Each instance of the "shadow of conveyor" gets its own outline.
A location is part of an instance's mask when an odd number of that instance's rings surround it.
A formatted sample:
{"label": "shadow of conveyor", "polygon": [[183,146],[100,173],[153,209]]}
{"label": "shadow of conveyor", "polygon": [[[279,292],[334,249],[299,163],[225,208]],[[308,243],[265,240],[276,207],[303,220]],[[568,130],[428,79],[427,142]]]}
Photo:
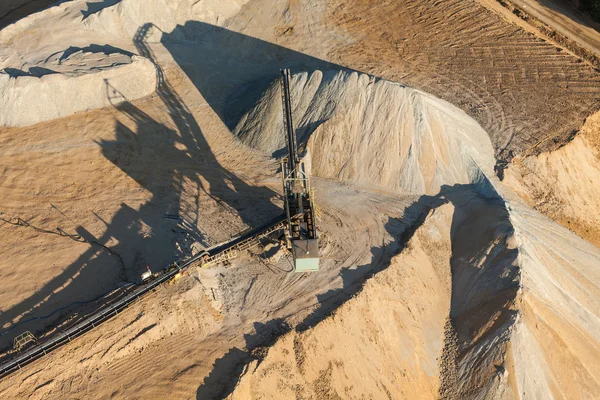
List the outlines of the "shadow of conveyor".
{"label": "shadow of conveyor", "polygon": [[[102,140],[97,142],[104,156],[150,193],[150,198],[135,208],[123,202],[110,221],[101,220],[106,226],[104,233],[96,238],[80,226],[76,232],[86,239],[110,247],[111,252],[122,255],[123,265],[110,253],[97,247],[90,247],[74,262],[32,295],[0,313],[0,325],[7,329],[16,322],[45,316],[59,309],[51,318],[38,319],[21,325],[9,334],[0,337],[0,348],[4,349],[11,345],[13,337],[27,330],[37,335],[64,321],[66,316],[83,315],[86,311],[73,303],[89,300],[119,286],[125,281],[137,281],[146,264],[156,270],[181,257],[190,241],[207,244],[198,227],[202,224],[198,199],[203,194],[211,197],[229,213],[236,214],[251,228],[255,228],[283,212],[272,200],[280,195],[265,187],[249,185],[218,162],[192,113],[167,80],[145,40],[151,25],[147,24],[139,29],[134,39],[138,52],[152,61],[156,69],[157,83],[156,92],[166,108],[175,128],[171,128],[151,117],[147,112],[127,101],[110,82],[106,82],[107,95],[112,104],[130,123],[115,120],[115,140]],[[194,188],[192,196],[184,196],[184,187]]]}
{"label": "shadow of conveyor", "polygon": [[[4,328],[0,333],[0,348],[4,350],[12,344],[13,337],[28,330],[37,336],[56,325],[63,323],[73,324],[80,318],[98,307],[99,303],[89,302],[105,293],[124,285],[126,281],[131,281],[135,277],[131,268],[134,261],[132,257],[125,255],[130,250],[129,246],[140,246],[139,233],[142,222],[137,211],[123,203],[110,223],[106,223],[106,230],[98,238],[81,226],[75,229],[76,234],[87,242],[88,248],[72,263],[33,294],[0,313],[0,325]],[[111,245],[114,238],[119,242],[115,245]],[[158,240],[165,239],[162,235],[157,235]]]}

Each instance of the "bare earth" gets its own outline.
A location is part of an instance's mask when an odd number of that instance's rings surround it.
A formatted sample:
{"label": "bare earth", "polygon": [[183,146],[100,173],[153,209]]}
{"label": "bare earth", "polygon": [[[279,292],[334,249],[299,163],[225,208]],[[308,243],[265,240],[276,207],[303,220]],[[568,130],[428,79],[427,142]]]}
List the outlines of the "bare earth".
{"label": "bare earth", "polygon": [[600,55],[600,40],[598,30],[600,26],[589,19],[579,15],[566,4],[558,0],[509,0],[513,3],[544,23],[588,49]]}
{"label": "bare earth", "polygon": [[[598,223],[600,74],[581,59],[513,23],[474,0],[380,1],[249,0],[197,1],[130,0],[94,2],[75,0],[29,17],[0,30],[0,93],[10,93],[15,109],[36,115],[36,125],[23,118],[12,127],[0,127],[0,240],[0,348],[9,353],[13,337],[27,329],[44,338],[100,307],[99,295],[119,296],[149,265],[154,271],[185,255],[227,240],[248,228],[260,226],[282,212],[277,156],[281,148],[280,96],[275,81],[280,67],[292,67],[296,125],[308,152],[320,210],[321,272],[314,274],[292,274],[290,254],[275,240],[225,265],[203,270],[196,268],[88,334],[0,381],[0,397],[9,399],[134,398],[309,398],[593,398],[600,390],[600,257]],[[68,77],[72,66],[91,84],[32,105],[22,88]],[[157,82],[150,96],[110,62],[110,54],[87,50],[93,45],[145,59],[144,82]],[[86,243],[17,224],[17,217],[42,230],[81,235]],[[45,101],[62,110],[60,117],[37,115]],[[79,54],[68,67],[57,54]]]}

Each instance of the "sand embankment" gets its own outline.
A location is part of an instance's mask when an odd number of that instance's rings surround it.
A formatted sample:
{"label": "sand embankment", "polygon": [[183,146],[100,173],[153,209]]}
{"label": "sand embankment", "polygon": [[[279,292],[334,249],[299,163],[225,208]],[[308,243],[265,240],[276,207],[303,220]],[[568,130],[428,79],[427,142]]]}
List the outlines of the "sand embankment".
{"label": "sand embankment", "polygon": [[[270,348],[265,358],[257,356],[233,391],[232,398],[276,398],[284,387],[289,398],[299,391],[318,397],[360,398],[368,393],[399,394],[399,398],[471,398],[560,397],[562,393],[575,393],[588,398],[598,391],[599,286],[600,276],[592,267],[600,262],[600,251],[528,207],[494,175],[489,142],[484,132],[452,106],[400,85],[338,71],[312,85],[308,75],[298,75],[293,81],[300,99],[295,105],[301,141],[309,147],[313,174],[356,185],[381,187],[393,191],[438,192],[432,197],[454,205],[435,208],[402,252],[394,258],[387,269],[366,282],[360,293],[340,307],[334,314],[306,331],[293,331]],[[281,144],[281,122],[275,118],[279,91],[275,86],[241,119],[236,132],[246,143],[276,154]],[[408,332],[421,332],[417,341]],[[568,379],[563,378],[565,365],[569,368]],[[410,316],[393,317],[410,310]],[[401,171],[394,168],[397,164],[405,165]],[[416,321],[429,327],[413,326]]]}
{"label": "sand embankment", "polygon": [[91,70],[87,73],[75,76],[58,73],[47,74],[40,77],[32,76],[11,76],[7,73],[0,73],[0,107],[3,111],[0,115],[0,124],[6,126],[25,126],[70,115],[77,112],[111,105],[109,85],[118,90],[121,95],[121,99],[133,100],[151,94],[156,88],[156,73],[153,63],[146,59],[138,56],[133,56],[130,63],[96,71]]}

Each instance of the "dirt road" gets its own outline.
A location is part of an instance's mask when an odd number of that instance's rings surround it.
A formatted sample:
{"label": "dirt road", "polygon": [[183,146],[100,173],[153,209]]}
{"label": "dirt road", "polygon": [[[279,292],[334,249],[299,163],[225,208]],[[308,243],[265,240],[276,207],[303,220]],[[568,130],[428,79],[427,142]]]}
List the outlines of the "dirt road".
{"label": "dirt road", "polygon": [[584,47],[600,56],[600,34],[593,26],[593,22],[588,20],[581,16],[560,1],[554,0],[509,0],[514,4],[553,29],[565,36],[575,41]]}

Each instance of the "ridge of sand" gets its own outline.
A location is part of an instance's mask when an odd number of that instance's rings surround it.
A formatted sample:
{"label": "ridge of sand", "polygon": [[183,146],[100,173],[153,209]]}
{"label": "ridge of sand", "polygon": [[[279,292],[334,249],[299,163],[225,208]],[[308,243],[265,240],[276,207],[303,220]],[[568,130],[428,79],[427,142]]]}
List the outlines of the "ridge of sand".
{"label": "ridge of sand", "polygon": [[587,119],[579,134],[569,143],[555,151],[515,159],[506,170],[504,182],[525,200],[528,204],[597,246],[600,247],[600,216],[597,211],[600,207],[600,113],[596,113]]}
{"label": "ridge of sand", "polygon": [[[150,26],[142,39],[147,42],[159,42],[164,32],[168,32],[192,18],[218,24],[239,11],[245,0],[201,1],[184,0],[177,2],[158,0],[152,3],[142,0],[123,0],[118,2],[94,3],[82,1],[68,2],[52,7],[26,17],[0,31],[0,67],[5,71],[0,71],[0,125],[13,127],[30,125],[45,121],[68,116],[76,112],[111,106],[107,83],[118,89],[122,98],[130,101],[152,94],[156,86],[156,72],[151,61],[134,54],[137,50],[132,42],[145,24]],[[57,32],[56,23],[63,27]],[[105,42],[96,42],[100,36]],[[53,24],[47,22],[54,20],[60,21]]]}
{"label": "ridge of sand", "polygon": [[[485,146],[477,149],[479,130],[461,131],[450,126],[443,133],[459,136],[466,157],[462,158],[465,170],[478,171],[467,186],[451,181],[455,189],[444,186],[438,195],[455,205],[453,216],[444,228],[451,232],[451,254],[449,261],[452,281],[449,312],[445,317],[437,319],[437,345],[435,353],[439,374],[427,384],[433,395],[421,390],[422,397],[433,398],[438,394],[444,398],[511,398],[516,392],[521,396],[556,396],[562,393],[579,393],[585,398],[598,390],[597,356],[598,318],[598,272],[589,269],[600,260],[600,251],[527,207],[491,173],[490,158],[485,158]],[[374,293],[386,293],[380,282],[401,282],[403,278],[391,276],[397,258],[409,257],[416,244],[414,238],[393,262],[391,266],[368,281],[357,296],[340,307],[335,314],[306,332],[293,332],[269,349],[266,357],[259,357],[249,365],[233,393],[232,398],[276,398],[278,393],[271,388],[290,388],[300,393],[309,393],[315,398],[361,398],[367,387],[381,390],[381,396],[423,385],[388,376],[383,371],[392,371],[408,362],[413,368],[408,375],[412,379],[418,375],[409,357],[402,357],[401,343],[383,342],[380,347],[367,347],[364,354],[348,355],[347,343],[378,342],[365,335],[364,328],[351,329],[358,321],[346,322],[346,315],[359,315],[366,320],[365,327],[375,323],[374,331],[395,332],[403,328],[385,326],[360,310],[364,308],[374,312],[369,302]],[[315,159],[320,156],[330,163],[333,159],[319,154],[320,149],[313,146],[320,127],[338,123],[325,134],[330,144],[340,132],[345,132],[348,152],[335,155],[348,158],[368,171],[373,158],[356,150],[352,135],[365,137],[380,152],[383,146],[376,141],[385,133],[399,131],[392,121],[389,130],[356,128],[354,115],[343,105],[347,88],[340,84],[337,88],[341,105],[326,101],[327,118],[322,118],[321,97],[315,94],[316,105],[310,104],[303,113],[302,100],[297,103],[301,138],[309,147],[313,174],[329,173],[330,169],[315,167]],[[243,140],[267,151],[276,151],[280,143],[268,138],[276,129],[259,125],[275,121],[269,115],[273,108],[277,90],[271,87],[257,106],[243,117],[235,130]],[[394,291],[382,299],[388,306],[386,313],[407,306],[402,294]],[[389,90],[378,99],[383,104],[396,104],[394,96],[401,96],[402,85],[396,85],[397,91]],[[563,380],[555,360],[560,358],[574,369],[571,379]],[[553,321],[552,326],[556,330],[540,332],[538,320],[542,316]],[[362,381],[351,375],[356,366],[344,366],[361,359]],[[412,170],[426,179],[439,172],[438,168]],[[285,348],[291,344],[296,348],[310,349],[308,355],[302,354],[298,365],[298,353]],[[359,174],[336,175],[337,179],[352,183]],[[301,130],[318,119],[321,125],[312,131]],[[551,342],[565,350],[559,357],[549,346]],[[567,298],[553,306],[547,305],[550,292],[554,299]],[[329,81],[315,91],[327,92]],[[348,97],[360,104],[360,93]],[[572,329],[589,336],[583,341]],[[416,234],[418,239],[427,225],[426,221]],[[437,166],[446,160],[434,158],[432,162]],[[311,80],[294,79],[296,86]],[[351,335],[348,339],[336,341],[340,335]],[[415,397],[416,393],[404,393],[403,398]],[[400,297],[397,304],[390,299],[395,295]],[[543,379],[533,379],[531,374],[539,374]],[[436,115],[431,113],[413,113],[421,116]],[[248,124],[247,120],[259,121],[258,125]],[[374,362],[364,366],[365,359]],[[433,128],[425,131],[432,136]],[[552,277],[564,276],[560,281]],[[370,111],[378,107],[365,107]]]}
{"label": "ridge of sand", "polygon": [[[479,173],[479,165],[493,165],[493,150],[487,136],[480,126],[463,112],[445,102],[423,92],[398,84],[354,72],[334,71],[294,74],[292,81],[292,93],[295,121],[298,128],[298,139],[310,149],[312,173],[317,176],[397,192],[419,194],[437,194],[442,186],[473,182]],[[255,106],[242,115],[234,131],[244,143],[270,154],[282,154],[285,145],[280,110],[280,86],[276,81]]]}
{"label": "ridge of sand", "polygon": [[153,93],[156,86],[156,72],[153,64],[147,59],[133,55],[128,63],[118,63],[114,67],[109,60],[107,66],[104,57],[92,62],[88,61],[86,66],[78,69],[76,74],[55,72],[51,70],[42,76],[11,76],[7,73],[0,72],[0,107],[3,111],[0,115],[0,125],[15,127],[31,125],[41,122],[71,115],[77,112],[109,106],[115,101],[111,99],[108,84],[119,89],[120,95],[118,101],[137,99]]}

